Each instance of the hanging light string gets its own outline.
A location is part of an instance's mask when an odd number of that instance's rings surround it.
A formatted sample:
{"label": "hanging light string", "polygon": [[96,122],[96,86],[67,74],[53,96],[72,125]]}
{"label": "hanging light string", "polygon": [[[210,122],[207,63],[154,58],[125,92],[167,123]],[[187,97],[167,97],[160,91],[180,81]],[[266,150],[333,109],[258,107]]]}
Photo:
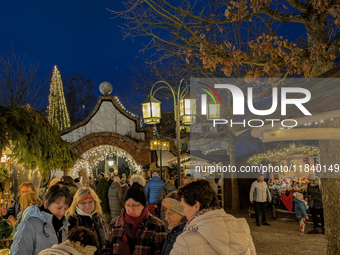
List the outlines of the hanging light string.
{"label": "hanging light string", "polygon": [[106,157],[115,155],[126,160],[129,167],[131,169],[140,173],[142,168],[140,164],[139,166],[134,159],[129,153],[122,149],[114,146],[108,145],[103,145],[96,147],[89,150],[85,152],[81,155],[82,158],[77,161],[73,168],[72,173],[73,176],[82,169],[87,169],[89,175],[90,173],[90,169],[92,169],[98,165],[100,161],[103,161]]}
{"label": "hanging light string", "polygon": [[263,153],[256,154],[249,158],[247,161],[250,165],[257,165],[263,161],[264,160],[268,161],[272,161],[273,158],[278,157],[287,158],[288,155],[292,153],[302,153],[307,154],[311,156],[319,156],[320,154],[320,149],[318,148],[306,146],[297,146],[294,144],[290,144],[289,147],[278,149],[269,150]]}

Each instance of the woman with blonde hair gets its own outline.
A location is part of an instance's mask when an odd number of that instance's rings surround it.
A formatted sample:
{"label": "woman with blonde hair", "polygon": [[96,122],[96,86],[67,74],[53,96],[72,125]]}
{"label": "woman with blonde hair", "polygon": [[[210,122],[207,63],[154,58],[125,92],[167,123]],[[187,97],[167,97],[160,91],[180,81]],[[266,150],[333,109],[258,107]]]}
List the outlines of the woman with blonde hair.
{"label": "woman with blonde hair", "polygon": [[21,207],[21,211],[18,213],[16,222],[15,223],[13,230],[13,234],[21,221],[23,212],[25,211],[25,209],[32,205],[36,205],[41,206],[42,204],[42,202],[38,196],[37,193],[33,192],[28,192],[30,193],[26,193],[20,197],[19,202],[19,203]]}
{"label": "woman with blonde hair", "polygon": [[106,240],[106,231],[105,224],[102,218],[102,209],[100,205],[100,201],[96,193],[92,189],[87,187],[83,187],[78,190],[75,195],[72,203],[70,207],[66,213],[66,217],[68,217],[69,226],[69,230],[76,226],[83,226],[93,231],[97,236],[99,243],[95,255],[101,254],[101,249],[105,248]]}

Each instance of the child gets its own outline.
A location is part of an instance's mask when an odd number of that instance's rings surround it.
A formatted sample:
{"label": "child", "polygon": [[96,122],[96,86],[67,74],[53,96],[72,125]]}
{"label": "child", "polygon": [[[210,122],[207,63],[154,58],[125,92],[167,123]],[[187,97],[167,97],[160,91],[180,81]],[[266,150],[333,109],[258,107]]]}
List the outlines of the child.
{"label": "child", "polygon": [[92,230],[89,229],[82,226],[76,226],[69,231],[66,237],[66,241],[62,243],[53,245],[52,248],[45,249],[38,254],[40,255],[93,255],[97,249],[98,243],[97,237]]}
{"label": "child", "polygon": [[301,193],[297,192],[293,195],[296,197],[292,200],[295,202],[294,212],[295,210],[296,218],[299,220],[300,224],[300,236],[302,236],[304,234],[306,225],[306,221],[308,218],[307,211],[308,207],[307,202],[303,199],[303,195]]}

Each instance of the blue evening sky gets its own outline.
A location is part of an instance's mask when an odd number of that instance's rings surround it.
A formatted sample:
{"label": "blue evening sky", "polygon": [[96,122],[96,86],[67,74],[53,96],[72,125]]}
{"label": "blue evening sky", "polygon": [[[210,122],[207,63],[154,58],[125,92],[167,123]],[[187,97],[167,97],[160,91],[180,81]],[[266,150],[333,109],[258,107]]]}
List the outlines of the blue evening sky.
{"label": "blue evening sky", "polygon": [[110,0],[72,0],[47,0],[10,0],[0,2],[0,32],[1,36],[0,45],[0,52],[10,51],[13,44],[16,53],[25,57],[26,62],[40,62],[39,76],[50,75],[55,64],[60,70],[62,77],[68,76],[72,73],[82,73],[86,79],[93,79],[98,96],[100,93],[98,87],[101,82],[108,81],[114,86],[114,94],[125,98],[130,91],[131,81],[127,78],[133,75],[132,71],[127,65],[141,65],[142,61],[137,58],[138,52],[142,47],[142,40],[147,41],[147,38],[138,38],[134,41],[130,38],[123,40],[123,34],[118,24],[122,19],[112,19],[113,15],[106,9],[123,10],[122,1]]}

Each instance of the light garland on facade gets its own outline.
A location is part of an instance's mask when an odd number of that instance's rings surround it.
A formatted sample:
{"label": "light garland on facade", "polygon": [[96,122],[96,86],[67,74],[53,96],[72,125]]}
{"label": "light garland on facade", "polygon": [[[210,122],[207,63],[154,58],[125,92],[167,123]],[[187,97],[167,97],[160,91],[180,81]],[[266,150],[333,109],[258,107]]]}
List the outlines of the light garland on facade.
{"label": "light garland on facade", "polygon": [[87,169],[88,174],[90,175],[90,169],[97,166],[101,160],[102,162],[106,157],[110,155],[110,156],[115,155],[126,160],[129,167],[131,169],[134,171],[141,172],[141,166],[137,164],[133,157],[123,149],[113,146],[107,145],[103,145],[91,149],[85,152],[81,155],[82,158],[78,160],[74,166],[72,171],[71,173],[73,176],[82,169]]}
{"label": "light garland on facade", "polygon": [[138,116],[126,109],[121,102],[117,96],[114,97],[119,106],[125,111],[127,112],[134,117],[139,118],[140,122],[140,126],[142,127],[142,119]]}
{"label": "light garland on facade", "polygon": [[204,154],[206,155],[212,152],[223,150],[226,150],[221,148],[216,148],[214,149],[210,149],[206,151],[205,152]]}
{"label": "light garland on facade", "polygon": [[50,86],[50,91],[48,108],[47,110],[48,120],[51,125],[57,127],[59,131],[70,127],[70,119],[66,104],[64,95],[63,86],[60,73],[55,65],[52,75]]}
{"label": "light garland on facade", "polygon": [[287,157],[289,152],[302,153],[307,154],[311,156],[319,156],[320,154],[320,150],[319,148],[304,146],[297,146],[294,144],[290,144],[289,147],[280,149],[275,149],[267,151],[266,152],[257,154],[249,158],[247,161],[250,165],[257,165],[262,162],[261,161],[265,160],[270,162],[273,158],[278,157],[286,158]]}

